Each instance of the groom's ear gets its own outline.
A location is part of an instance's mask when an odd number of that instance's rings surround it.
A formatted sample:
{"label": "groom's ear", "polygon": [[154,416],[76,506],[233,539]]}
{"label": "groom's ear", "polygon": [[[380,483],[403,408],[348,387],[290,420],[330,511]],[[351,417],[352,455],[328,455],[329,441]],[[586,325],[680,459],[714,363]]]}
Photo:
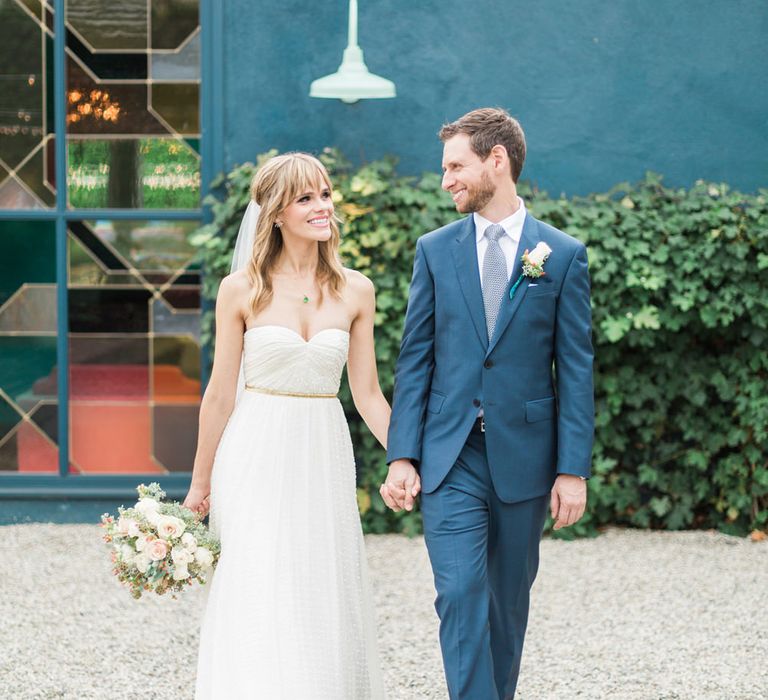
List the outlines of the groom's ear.
{"label": "groom's ear", "polygon": [[494,170],[500,174],[504,174],[510,171],[510,165],[509,156],[506,147],[500,144],[497,144],[492,147],[488,157],[492,159]]}

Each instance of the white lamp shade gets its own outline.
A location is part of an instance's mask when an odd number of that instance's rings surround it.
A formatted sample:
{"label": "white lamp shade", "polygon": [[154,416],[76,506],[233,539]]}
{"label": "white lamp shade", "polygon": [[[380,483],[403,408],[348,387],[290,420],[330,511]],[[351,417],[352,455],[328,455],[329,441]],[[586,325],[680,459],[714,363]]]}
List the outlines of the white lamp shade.
{"label": "white lamp shade", "polygon": [[350,103],[363,99],[392,98],[396,96],[395,84],[389,80],[370,73],[363,59],[363,53],[359,46],[349,46],[345,49],[342,62],[337,72],[312,81],[310,89],[310,96],[319,98],[340,99],[345,102]]}

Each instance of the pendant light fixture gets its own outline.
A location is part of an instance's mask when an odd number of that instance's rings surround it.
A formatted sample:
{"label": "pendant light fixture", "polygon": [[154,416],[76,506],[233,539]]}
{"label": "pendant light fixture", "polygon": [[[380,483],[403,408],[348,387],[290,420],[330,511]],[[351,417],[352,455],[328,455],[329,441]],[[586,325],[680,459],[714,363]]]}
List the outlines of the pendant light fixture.
{"label": "pendant light fixture", "polygon": [[342,62],[337,72],[320,78],[313,81],[310,88],[310,97],[339,99],[346,103],[354,103],[361,99],[372,99],[391,98],[396,96],[395,84],[391,81],[370,73],[364,61],[362,49],[358,46],[358,7],[357,0],[349,0],[348,45],[344,51]]}

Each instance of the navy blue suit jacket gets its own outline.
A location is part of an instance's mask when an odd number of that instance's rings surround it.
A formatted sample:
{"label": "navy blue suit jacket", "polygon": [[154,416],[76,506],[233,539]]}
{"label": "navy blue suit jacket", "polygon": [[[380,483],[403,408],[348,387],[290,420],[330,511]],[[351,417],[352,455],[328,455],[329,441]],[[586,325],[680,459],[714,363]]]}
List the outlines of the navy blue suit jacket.
{"label": "navy blue suit jacket", "polygon": [[[550,490],[557,472],[589,477],[594,428],[593,363],[589,274],[585,246],[578,240],[526,214],[515,265],[492,338],[488,341],[477,257],[475,229],[472,215],[427,234],[418,239],[400,354],[396,368],[392,415],[388,436],[387,462],[403,457],[413,460],[420,472],[423,492],[430,493],[437,489],[459,455],[482,404],[486,423],[486,450],[494,487],[502,501],[515,502],[543,495]],[[533,249],[542,240],[553,250],[544,265],[545,276],[534,280],[525,277],[510,300],[508,291],[522,273],[521,253]]]}

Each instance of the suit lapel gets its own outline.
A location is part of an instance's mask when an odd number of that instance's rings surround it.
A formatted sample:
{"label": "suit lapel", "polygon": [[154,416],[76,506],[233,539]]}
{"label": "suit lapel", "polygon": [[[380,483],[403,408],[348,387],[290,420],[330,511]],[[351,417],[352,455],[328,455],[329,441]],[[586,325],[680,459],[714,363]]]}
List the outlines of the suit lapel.
{"label": "suit lapel", "polygon": [[488,346],[488,342],[483,301],[479,273],[475,229],[473,218],[470,214],[464,221],[456,237],[452,252],[460,286],[478,336],[484,348]]}
{"label": "suit lapel", "polygon": [[[521,257],[526,250],[531,251],[539,241],[538,226],[536,220],[527,212],[515,258],[515,264],[503,298],[493,335],[487,349],[487,356],[491,353],[522,302],[530,282],[529,278],[524,278],[518,286],[511,301],[509,295],[510,290],[522,273],[522,262]],[[482,307],[482,294],[481,296],[481,309]]]}

